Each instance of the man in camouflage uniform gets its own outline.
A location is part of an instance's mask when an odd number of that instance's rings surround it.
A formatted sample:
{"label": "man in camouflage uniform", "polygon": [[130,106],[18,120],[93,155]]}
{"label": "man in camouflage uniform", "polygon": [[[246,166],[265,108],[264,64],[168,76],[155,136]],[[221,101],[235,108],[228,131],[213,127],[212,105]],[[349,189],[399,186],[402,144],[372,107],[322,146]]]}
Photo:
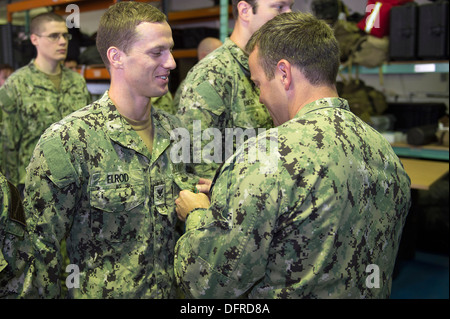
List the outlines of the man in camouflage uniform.
{"label": "man in camouflage uniform", "polygon": [[[101,99],[54,124],[41,137],[27,171],[25,208],[32,213],[28,221],[35,246],[36,284],[40,289],[40,296],[47,298],[58,297],[60,292],[59,276],[62,262],[59,249],[61,240],[65,238],[72,271],[68,277],[68,295],[72,298],[173,298],[175,282],[173,270],[174,246],[178,237],[176,231],[177,218],[174,208],[175,197],[181,189],[193,189],[197,179],[188,180],[183,164],[173,164],[170,159],[171,140],[170,131],[181,124],[176,118],[151,106],[151,97],[167,94],[170,71],[176,67],[171,51],[173,46],[172,33],[164,14],[150,4],[127,1],[112,5],[101,19],[97,37],[97,47],[111,75],[111,86]],[[141,131],[137,126],[145,126]]]}
{"label": "man in camouflage uniform", "polygon": [[32,247],[26,229],[26,222],[24,210],[19,192],[12,184],[8,182],[2,174],[0,174],[0,298],[10,298],[33,297],[33,292],[31,282],[30,271],[32,264]]}
{"label": "man in camouflage uniform", "polygon": [[[196,298],[229,298],[245,296],[253,298],[384,298],[389,296],[393,270],[402,230],[410,205],[410,180],[388,142],[377,132],[350,112],[346,101],[337,97],[335,81],[339,66],[339,49],[332,31],[325,22],[305,13],[287,13],[274,18],[253,35],[248,45],[249,61],[252,78],[261,90],[261,99],[268,108],[277,127],[248,141],[221,168],[211,189],[211,205],[206,195],[182,191],[177,201],[177,211],[182,219],[189,212],[186,222],[186,232],[176,245],[175,275],[186,293]],[[269,141],[277,142],[277,151],[258,155],[255,161],[245,160],[257,147],[263,151]]]}
{"label": "man in camouflage uniform", "polygon": [[[207,56],[209,54],[218,48],[223,44],[221,40],[213,37],[207,37],[201,41],[197,47],[197,63]],[[181,92],[185,84],[186,79],[184,79],[179,85],[177,89],[173,98],[173,110],[174,108],[176,114],[179,108],[180,98]]]}
{"label": "man in camouflage uniform", "polygon": [[[188,74],[184,82],[185,84],[181,91],[180,100],[173,103],[178,103],[178,115],[188,129],[193,133],[193,120],[201,120],[201,131],[210,128],[219,128],[223,139],[225,135],[225,128],[253,129],[273,127],[273,123],[263,104],[259,103],[259,92],[250,79],[250,73],[248,67],[248,58],[243,49],[251,35],[264,23],[280,13],[291,11],[294,1],[290,0],[232,0],[235,27],[230,37],[226,39],[223,45],[194,66]],[[199,177],[212,178],[216,170],[222,162],[218,163],[204,158],[201,163],[193,164],[192,169]],[[201,143],[201,149],[211,141],[205,138]],[[222,158],[226,153],[223,146],[222,151]]]}
{"label": "man in camouflage uniform", "polygon": [[176,110],[172,102],[173,101],[173,97],[170,91],[168,93],[160,97],[156,97],[152,98],[152,103],[153,107],[157,108],[170,114],[174,115],[176,114]]}
{"label": "man in camouflage uniform", "polygon": [[30,38],[37,50],[37,56],[27,65],[21,68],[11,75],[0,89],[0,111],[3,111],[3,121],[0,135],[2,156],[0,166],[1,170],[7,179],[22,191],[25,178],[25,171],[31,157],[33,150],[41,135],[51,124],[58,121],[72,112],[90,103],[91,99],[83,77],[62,65],[62,61],[66,58],[68,45],[70,39],[65,20],[57,14],[51,13],[43,13],[33,18],[30,25],[31,33]]}

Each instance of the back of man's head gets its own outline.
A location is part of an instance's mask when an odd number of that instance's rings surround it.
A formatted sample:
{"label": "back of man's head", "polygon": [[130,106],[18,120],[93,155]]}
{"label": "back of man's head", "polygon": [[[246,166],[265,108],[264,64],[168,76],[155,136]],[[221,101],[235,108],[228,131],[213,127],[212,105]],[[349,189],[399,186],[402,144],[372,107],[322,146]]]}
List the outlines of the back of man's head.
{"label": "back of man's head", "polygon": [[313,85],[334,85],[335,83],[340,64],[339,55],[339,47],[333,31],[326,22],[318,19],[309,13],[295,12],[290,12],[279,15],[269,21],[253,34],[247,45],[246,50],[249,54],[258,46],[259,59],[268,79],[272,79],[277,64],[280,60],[285,59],[300,70],[309,82]]}

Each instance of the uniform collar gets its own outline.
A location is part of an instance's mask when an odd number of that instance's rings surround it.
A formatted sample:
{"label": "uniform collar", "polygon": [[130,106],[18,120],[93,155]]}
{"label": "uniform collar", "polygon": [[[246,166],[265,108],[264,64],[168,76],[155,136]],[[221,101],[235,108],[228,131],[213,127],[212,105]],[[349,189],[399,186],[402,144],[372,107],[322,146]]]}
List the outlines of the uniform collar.
{"label": "uniform collar", "polygon": [[248,78],[250,75],[248,57],[243,50],[236,45],[230,38],[226,38],[223,45],[231,54],[234,58],[241,66],[245,73]]}
{"label": "uniform collar", "polygon": [[340,98],[332,97],[334,98],[326,98],[320,99],[306,105],[300,109],[294,117],[295,118],[300,118],[308,113],[321,109],[326,108],[337,108],[344,109],[349,111],[350,109],[347,100]]}
{"label": "uniform collar", "polygon": [[136,132],[132,128],[130,124],[121,116],[116,107],[109,96],[109,92],[108,90],[98,102],[102,107],[102,112],[106,120],[105,130],[110,139],[119,144],[127,148],[134,150],[148,158],[153,163],[158,159],[171,144],[170,133],[170,125],[166,122],[168,121],[161,118],[162,116],[159,111],[152,107],[151,114],[152,120],[154,127],[154,138],[152,156],[149,152],[145,144]]}
{"label": "uniform collar", "polygon": [[[61,68],[61,77],[60,92],[64,92],[75,84],[71,81],[71,78],[68,73],[69,72],[75,72],[71,70],[62,65]],[[53,84],[50,79],[46,76],[44,81],[43,82],[42,77],[39,77],[39,81],[35,82],[33,81],[33,77],[29,80],[33,82],[33,86],[37,86],[46,88],[47,89],[51,89],[56,90]],[[32,73],[37,74],[47,74],[40,70],[39,70],[34,63],[35,59],[32,59],[28,65]]]}

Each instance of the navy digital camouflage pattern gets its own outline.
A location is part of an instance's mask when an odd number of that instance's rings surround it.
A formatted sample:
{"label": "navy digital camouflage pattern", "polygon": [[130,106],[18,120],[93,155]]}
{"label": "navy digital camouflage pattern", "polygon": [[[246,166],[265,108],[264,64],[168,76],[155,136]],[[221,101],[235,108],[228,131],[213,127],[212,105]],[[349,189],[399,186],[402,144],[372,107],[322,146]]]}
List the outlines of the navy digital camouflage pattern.
{"label": "navy digital camouflage pattern", "polygon": [[[231,157],[220,170],[212,188],[210,209],[195,209],[187,216],[186,232],[176,244],[175,271],[178,281],[187,295],[196,298],[233,298],[245,296],[252,298],[387,298],[390,294],[392,275],[403,227],[410,205],[410,180],[387,140],[351,112],[346,101],[339,98],[327,98],[305,105],[293,119],[250,140]],[[257,158],[254,164],[245,159],[256,145],[264,145],[271,140],[276,142],[278,151]],[[378,280],[379,288],[374,287]]]}
{"label": "navy digital camouflage pattern", "polygon": [[68,288],[70,298],[169,298],[175,296],[175,282],[173,268],[175,243],[179,236],[176,231],[177,217],[174,208],[174,200],[181,189],[193,189],[198,179],[187,176],[183,164],[173,164],[169,156],[171,147],[170,130],[181,125],[175,117],[152,108],[155,137],[151,154],[142,140],[119,113],[106,92],[101,99],[67,117],[49,128],[40,139],[28,168],[25,189],[25,208],[31,212],[28,222],[35,247],[36,265],[35,281],[43,298],[59,297],[62,283],[58,282],[62,263],[59,244],[66,237],[67,254],[71,263],[80,269],[79,288]]}
{"label": "navy digital camouflage pattern", "polygon": [[[259,101],[259,91],[251,80],[248,62],[248,57],[234,42],[227,38],[223,45],[198,62],[189,72],[184,82],[179,99],[174,101],[178,106],[178,116],[191,133],[193,132],[193,121],[201,120],[201,131],[210,128],[218,128],[225,138],[225,128],[237,128],[248,129],[269,128],[273,127],[273,122],[266,108]],[[198,164],[194,164],[192,169],[196,175],[211,179],[221,163],[203,161]],[[201,148],[208,144],[211,140],[202,140]],[[223,151],[222,156],[227,152]]]}
{"label": "navy digital camouflage pattern", "polygon": [[91,102],[91,97],[83,77],[77,73],[65,67],[61,68],[61,80],[60,87],[58,91],[52,82],[44,73],[37,69],[33,59],[29,64],[14,72],[0,89],[0,108],[3,112],[3,117],[0,138],[1,145],[0,168],[8,180],[16,186],[24,184],[26,169],[34,149],[42,133],[52,124],[60,120],[65,116],[85,106]]}
{"label": "navy digital camouflage pattern", "polygon": [[25,214],[19,193],[15,187],[6,180],[4,176],[0,173],[0,298],[13,298],[34,297],[33,292],[31,278],[30,274],[33,265],[32,248],[28,233],[26,231],[26,221]]}
{"label": "navy digital camouflage pattern", "polygon": [[164,111],[170,114],[175,115],[176,113],[176,109],[172,102],[173,102],[173,98],[171,93],[170,91],[164,95],[160,97],[155,97],[151,99],[152,101],[152,106]]}

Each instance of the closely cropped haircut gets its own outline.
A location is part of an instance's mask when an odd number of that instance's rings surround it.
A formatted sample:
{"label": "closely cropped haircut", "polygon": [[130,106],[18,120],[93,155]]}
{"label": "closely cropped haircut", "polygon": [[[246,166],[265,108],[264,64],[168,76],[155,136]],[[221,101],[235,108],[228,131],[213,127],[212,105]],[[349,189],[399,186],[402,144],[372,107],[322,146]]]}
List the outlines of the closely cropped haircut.
{"label": "closely cropped haircut", "polygon": [[269,81],[274,77],[277,64],[281,59],[285,59],[298,68],[312,85],[334,85],[340,65],[340,60],[339,47],[333,31],[324,21],[318,19],[309,13],[293,12],[280,14],[269,21],[253,34],[246,46],[246,50],[249,55],[257,46],[259,51],[258,59]]}
{"label": "closely cropped haircut", "polygon": [[42,13],[32,18],[30,25],[30,33],[39,35],[42,31],[41,26],[45,23],[54,21],[59,22],[66,22],[63,17],[53,12],[45,12],[47,13]]}
{"label": "closely cropped haircut", "polygon": [[232,0],[232,10],[233,16],[235,20],[237,19],[239,14],[238,9],[238,3],[242,1],[247,2],[252,8],[253,14],[256,14],[258,5],[257,0]]}
{"label": "closely cropped haircut", "polygon": [[96,39],[97,48],[106,67],[109,68],[109,64],[107,52],[110,47],[114,46],[126,53],[128,53],[132,45],[136,42],[137,38],[136,27],[142,23],[146,22],[153,23],[158,23],[166,21],[166,15],[155,7],[147,3],[136,2],[132,1],[123,1],[112,5],[101,17]]}

